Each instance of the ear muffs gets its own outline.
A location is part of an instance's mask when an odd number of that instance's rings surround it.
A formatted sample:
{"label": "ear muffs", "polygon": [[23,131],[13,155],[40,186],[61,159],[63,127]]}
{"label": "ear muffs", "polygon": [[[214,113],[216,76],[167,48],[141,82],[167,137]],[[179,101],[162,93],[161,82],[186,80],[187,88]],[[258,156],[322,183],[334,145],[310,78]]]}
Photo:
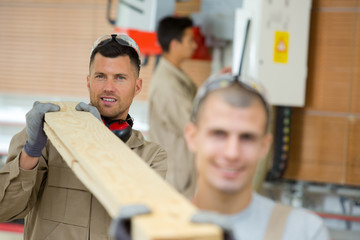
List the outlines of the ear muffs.
{"label": "ear muffs", "polygon": [[126,142],[130,137],[132,133],[132,129],[133,121],[129,114],[126,120],[118,119],[120,120],[109,120],[106,118],[102,117],[102,119],[105,125],[117,136],[124,142]]}

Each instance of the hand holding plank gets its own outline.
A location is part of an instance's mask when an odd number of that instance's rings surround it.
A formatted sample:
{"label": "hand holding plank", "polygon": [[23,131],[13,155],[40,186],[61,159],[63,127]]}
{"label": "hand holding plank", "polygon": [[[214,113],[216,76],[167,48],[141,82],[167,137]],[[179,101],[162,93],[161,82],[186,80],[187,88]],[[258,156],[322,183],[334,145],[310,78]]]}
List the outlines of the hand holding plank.
{"label": "hand holding plank", "polygon": [[47,138],[43,130],[44,121],[44,117],[45,113],[59,111],[60,107],[52,103],[41,103],[37,101],[33,104],[33,108],[26,114],[26,131],[28,135],[28,139],[24,147],[25,152],[32,157],[40,157],[42,151],[46,144]]}

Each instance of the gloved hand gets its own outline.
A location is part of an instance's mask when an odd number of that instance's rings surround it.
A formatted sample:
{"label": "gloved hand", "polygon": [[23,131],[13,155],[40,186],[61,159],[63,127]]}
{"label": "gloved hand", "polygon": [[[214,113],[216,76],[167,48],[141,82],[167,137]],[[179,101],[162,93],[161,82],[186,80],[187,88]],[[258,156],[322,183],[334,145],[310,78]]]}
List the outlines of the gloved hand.
{"label": "gloved hand", "polygon": [[129,205],[122,207],[119,214],[117,218],[112,221],[109,232],[110,232],[110,236],[116,240],[131,240],[131,235],[130,231],[131,227],[130,225],[131,221],[131,218],[138,215],[147,214],[151,212],[149,208],[147,206],[140,204],[136,205]]}
{"label": "gloved hand", "polygon": [[28,137],[28,139],[24,147],[25,152],[30,156],[35,157],[40,157],[42,150],[46,145],[47,137],[43,130],[44,122],[44,117],[45,113],[50,112],[55,112],[60,110],[60,107],[58,105],[51,103],[41,103],[37,101],[33,103],[33,107],[26,115],[26,130]]}
{"label": "gloved hand", "polygon": [[222,228],[222,229],[224,233],[224,240],[235,240],[233,233],[232,226],[231,228],[231,223],[227,216],[212,212],[206,211],[200,211],[198,212],[192,216],[191,221],[195,223],[209,223],[217,225]]}
{"label": "gloved hand", "polygon": [[101,121],[102,121],[101,116],[99,112],[96,107],[90,105],[83,102],[81,102],[77,104],[75,108],[76,110],[81,111],[89,112],[94,116]]}

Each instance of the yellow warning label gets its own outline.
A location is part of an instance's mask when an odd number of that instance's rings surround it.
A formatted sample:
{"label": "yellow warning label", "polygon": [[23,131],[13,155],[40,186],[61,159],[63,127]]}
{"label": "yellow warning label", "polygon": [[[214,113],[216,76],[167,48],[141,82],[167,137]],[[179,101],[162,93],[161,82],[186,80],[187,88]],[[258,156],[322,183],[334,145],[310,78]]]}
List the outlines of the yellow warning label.
{"label": "yellow warning label", "polygon": [[274,62],[279,63],[286,63],[288,62],[288,58],[289,38],[289,33],[287,32],[283,32],[277,31],[275,32],[274,51]]}

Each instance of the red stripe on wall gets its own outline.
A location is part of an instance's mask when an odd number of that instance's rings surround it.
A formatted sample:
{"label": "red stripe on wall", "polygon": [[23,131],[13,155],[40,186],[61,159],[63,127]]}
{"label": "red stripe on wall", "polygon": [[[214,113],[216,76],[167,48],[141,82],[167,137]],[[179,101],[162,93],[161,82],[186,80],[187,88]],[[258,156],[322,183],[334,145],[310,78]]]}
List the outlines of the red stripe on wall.
{"label": "red stripe on wall", "polygon": [[0,231],[15,232],[19,233],[23,233],[24,231],[24,226],[22,224],[6,223],[0,223]]}

